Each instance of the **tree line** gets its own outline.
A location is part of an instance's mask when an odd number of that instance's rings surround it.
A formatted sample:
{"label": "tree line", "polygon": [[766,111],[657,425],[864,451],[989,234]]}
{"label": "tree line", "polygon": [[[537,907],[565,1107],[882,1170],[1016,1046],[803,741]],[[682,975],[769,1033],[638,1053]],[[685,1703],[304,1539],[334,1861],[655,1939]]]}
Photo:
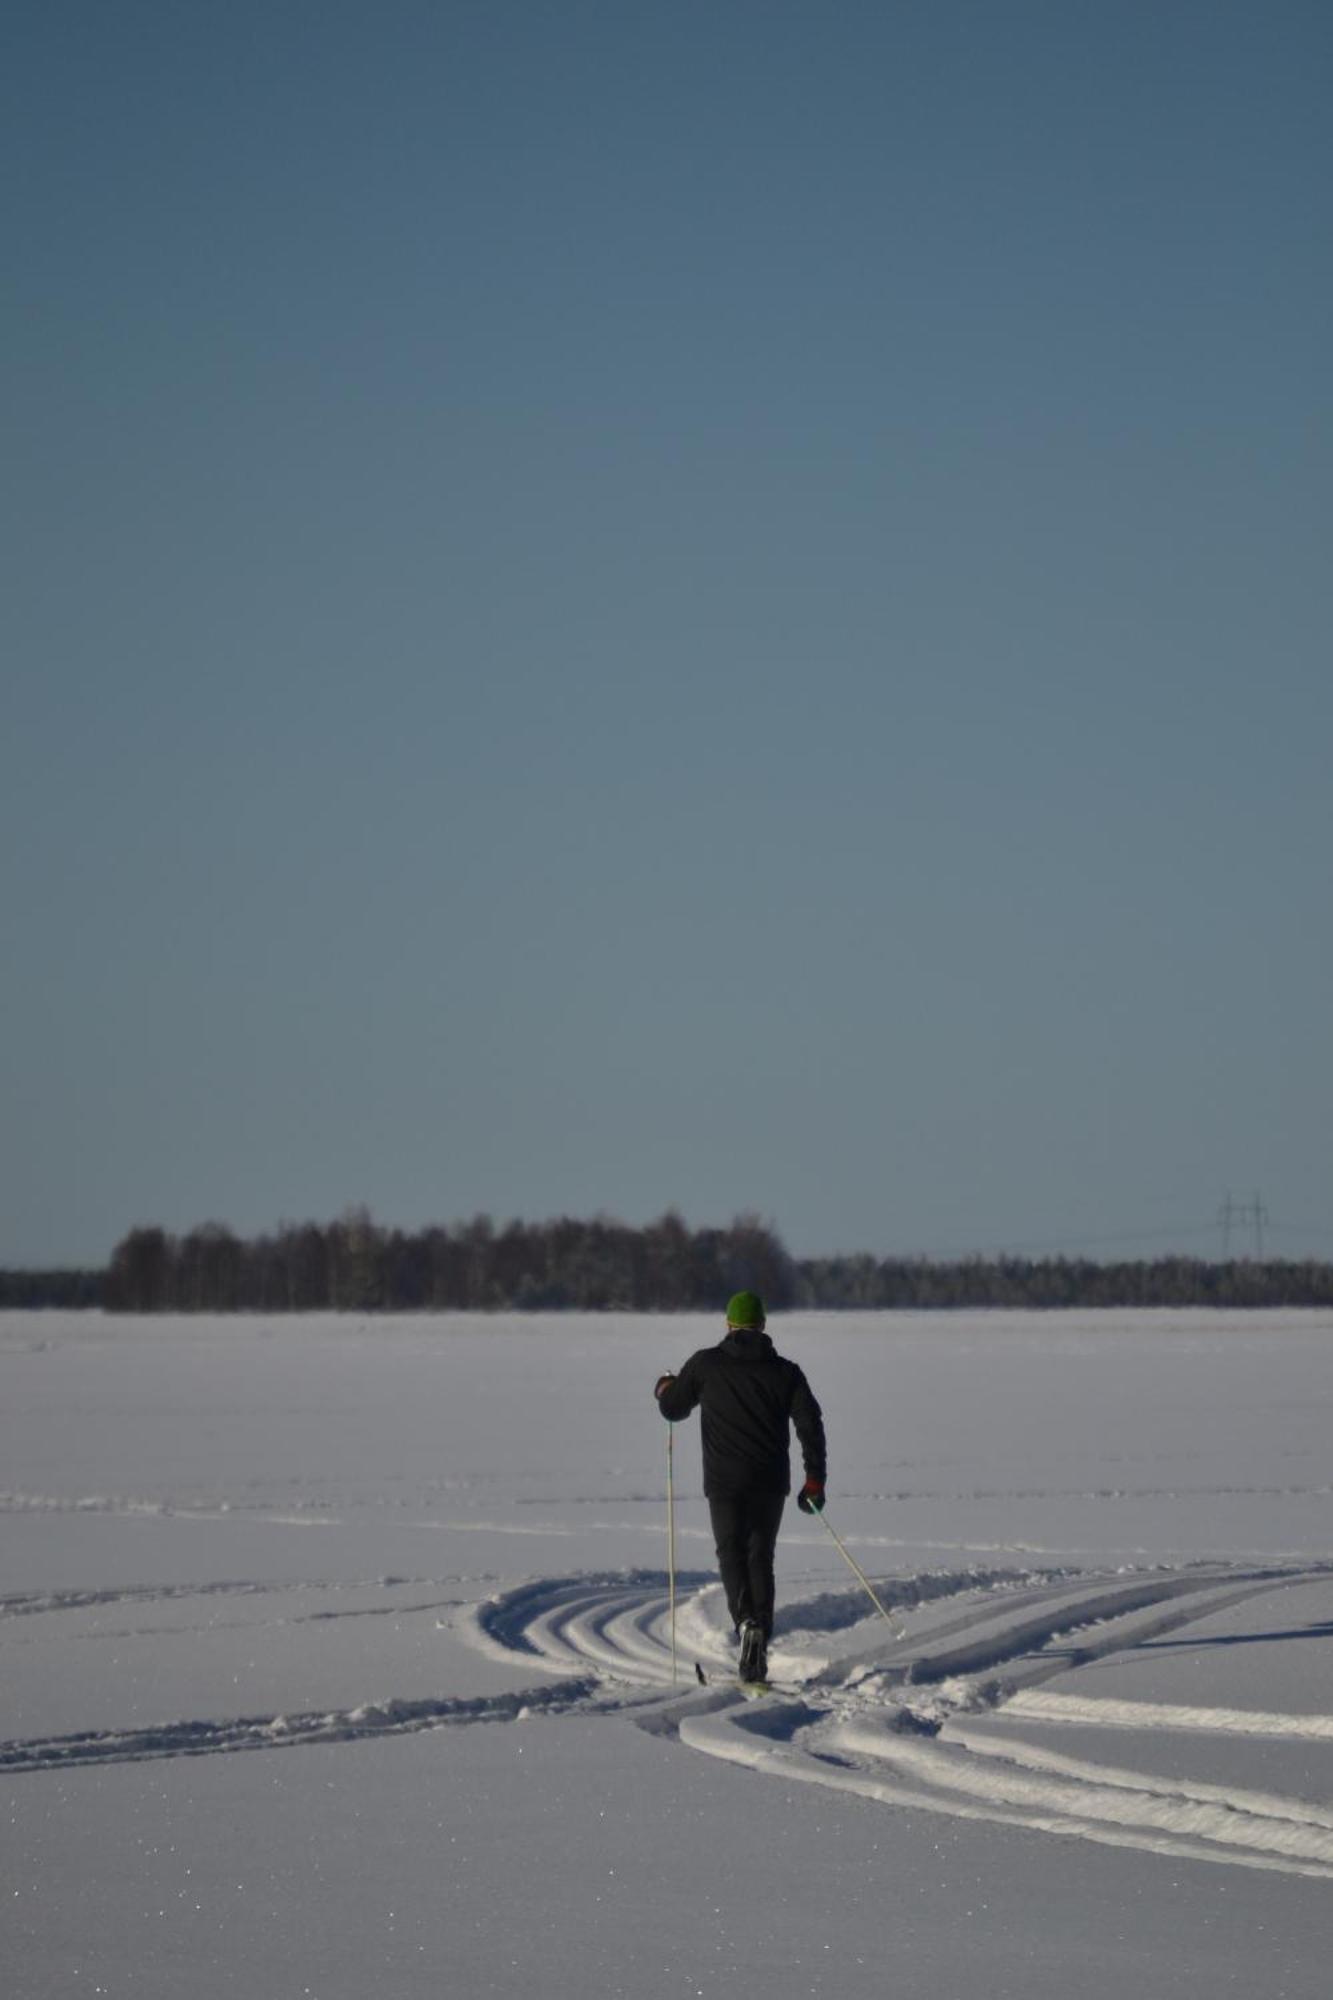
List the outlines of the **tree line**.
{"label": "tree line", "polygon": [[1137,1261],[1100,1262],[1090,1259],[971,1258],[950,1262],[853,1256],[805,1260],[799,1265],[802,1303],[817,1308],[917,1309],[1006,1308],[1014,1309],[1200,1307],[1239,1309],[1333,1306],[1333,1263],[1311,1260],[1236,1260],[1217,1262],[1179,1256]]}
{"label": "tree line", "polygon": [[58,1269],[0,1270],[0,1310],[22,1310],[51,1307],[70,1309],[96,1308],[103,1303],[105,1272],[98,1269],[64,1268]]}
{"label": "tree line", "polygon": [[675,1210],[640,1228],[606,1217],[497,1224],[489,1216],[412,1231],[382,1226],[361,1207],[330,1223],[287,1224],[246,1239],[220,1223],[205,1223],[179,1235],[148,1225],[128,1231],[104,1271],[0,1272],[0,1307],[99,1306],[110,1312],[230,1312],[534,1310],[715,1311],[738,1288],[756,1289],[773,1309],[882,1309],[1333,1306],[1333,1264],[1310,1260],[1204,1260],[1177,1256],[1107,1263],[1086,1259],[971,1258],[946,1262],[865,1254],[799,1259],[790,1255],[775,1228],[753,1215],[740,1215],[726,1227],[691,1228]]}
{"label": "tree line", "polygon": [[354,1209],[333,1223],[290,1225],[246,1241],[219,1224],[205,1224],[178,1238],[156,1228],[133,1229],[115,1249],[104,1283],[103,1304],[111,1311],[222,1311],[683,1310],[712,1308],[746,1285],[781,1307],[794,1299],[792,1262],[775,1233],[752,1216],[739,1216],[726,1228],[690,1229],[674,1211],[641,1228],[605,1217],[497,1224],[484,1213],[455,1226],[436,1225],[414,1232],[380,1226],[365,1209]]}

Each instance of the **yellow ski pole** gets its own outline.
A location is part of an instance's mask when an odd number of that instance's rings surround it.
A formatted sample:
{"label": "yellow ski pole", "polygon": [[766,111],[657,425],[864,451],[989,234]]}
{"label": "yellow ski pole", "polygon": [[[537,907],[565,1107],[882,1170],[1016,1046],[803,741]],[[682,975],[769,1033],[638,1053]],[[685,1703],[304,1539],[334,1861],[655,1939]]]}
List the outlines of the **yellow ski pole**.
{"label": "yellow ski pole", "polygon": [[895,1639],[900,1640],[907,1638],[906,1630],[888,1611],[861,1568],[834,1528],[824,1509],[821,1507],[813,1510],[824,1523],[841,1554],[860,1582],[877,1610],[889,1625]]}

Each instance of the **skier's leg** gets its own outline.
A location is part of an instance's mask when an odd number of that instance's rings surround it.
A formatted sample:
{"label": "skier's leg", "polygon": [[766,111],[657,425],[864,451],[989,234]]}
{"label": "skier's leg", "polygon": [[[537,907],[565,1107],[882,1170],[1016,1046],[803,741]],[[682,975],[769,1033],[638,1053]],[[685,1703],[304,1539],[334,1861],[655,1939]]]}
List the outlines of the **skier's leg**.
{"label": "skier's leg", "polygon": [[745,1556],[751,1614],[760,1624],[766,1641],[771,1639],[775,1601],[774,1553],[786,1497],[781,1494],[757,1493],[747,1496]]}
{"label": "skier's leg", "polygon": [[730,1614],[737,1629],[754,1614],[750,1597],[750,1576],[747,1551],[747,1521],[741,1501],[734,1495],[709,1495],[708,1502],[721,1578]]}

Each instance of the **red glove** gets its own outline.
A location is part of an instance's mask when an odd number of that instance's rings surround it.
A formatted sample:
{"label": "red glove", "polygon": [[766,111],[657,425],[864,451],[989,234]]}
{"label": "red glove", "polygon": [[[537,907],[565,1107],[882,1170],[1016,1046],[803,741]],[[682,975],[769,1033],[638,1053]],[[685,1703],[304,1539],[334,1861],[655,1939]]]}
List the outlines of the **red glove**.
{"label": "red glove", "polygon": [[659,1399],[666,1388],[672,1385],[676,1379],[673,1374],[668,1373],[661,1376],[655,1385],[654,1394]]}
{"label": "red glove", "polygon": [[804,1513],[811,1514],[822,1512],[825,1502],[825,1487],[823,1479],[807,1478],[797,1497],[798,1508]]}

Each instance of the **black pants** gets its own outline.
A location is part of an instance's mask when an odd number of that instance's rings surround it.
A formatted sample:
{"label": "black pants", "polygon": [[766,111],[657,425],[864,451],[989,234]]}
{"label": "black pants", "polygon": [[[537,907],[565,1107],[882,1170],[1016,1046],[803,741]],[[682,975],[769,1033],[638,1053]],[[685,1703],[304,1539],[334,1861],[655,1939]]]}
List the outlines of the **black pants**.
{"label": "black pants", "polygon": [[743,1492],[709,1496],[708,1501],[720,1572],[731,1616],[738,1627],[751,1617],[760,1623],[766,1640],[771,1638],[775,1598],[774,1551],[786,1495],[766,1492]]}

